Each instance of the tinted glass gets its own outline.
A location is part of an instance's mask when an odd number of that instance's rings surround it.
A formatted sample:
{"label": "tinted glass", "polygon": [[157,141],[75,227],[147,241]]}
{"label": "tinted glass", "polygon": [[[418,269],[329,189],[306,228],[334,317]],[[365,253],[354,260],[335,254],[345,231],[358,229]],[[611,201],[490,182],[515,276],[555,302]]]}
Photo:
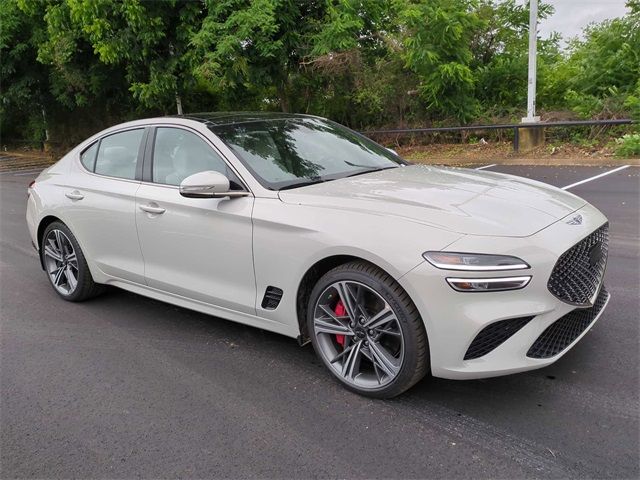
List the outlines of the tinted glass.
{"label": "tinted glass", "polygon": [[198,172],[211,170],[219,172],[227,176],[231,181],[235,180],[235,176],[230,172],[225,162],[204,140],[194,133],[182,129],[161,127],[157,129],[155,141],[153,164],[153,182],[171,185],[178,185],[187,177]]}
{"label": "tinted glass", "polygon": [[290,118],[248,122],[231,125],[210,127],[241,159],[263,185],[275,189],[295,186],[316,181],[325,181],[375,170],[396,167],[403,162],[399,157],[372,141],[346,128],[332,122],[311,118]]}
{"label": "tinted glass", "polygon": [[95,173],[115,177],[129,179],[135,179],[136,166],[139,147],[144,131],[143,129],[137,129],[111,135],[102,139],[100,143],[98,154],[96,160]]}
{"label": "tinted glass", "polygon": [[90,171],[93,171],[96,153],[98,146],[98,142],[96,142],[87,149],[81,154],[81,161],[85,168]]}

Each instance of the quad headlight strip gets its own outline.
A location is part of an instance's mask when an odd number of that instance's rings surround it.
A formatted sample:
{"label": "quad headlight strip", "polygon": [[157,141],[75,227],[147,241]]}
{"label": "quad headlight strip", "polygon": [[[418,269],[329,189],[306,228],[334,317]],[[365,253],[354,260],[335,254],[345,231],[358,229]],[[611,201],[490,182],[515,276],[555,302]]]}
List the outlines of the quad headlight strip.
{"label": "quad headlight strip", "polygon": [[[518,270],[530,269],[530,265],[518,257],[504,255],[481,254],[454,252],[443,252],[429,251],[422,255],[427,261],[438,269],[471,272],[484,272]],[[461,292],[487,292],[523,289],[530,282],[532,275],[522,276],[487,278],[461,278],[447,277],[445,281],[455,290]]]}
{"label": "quad headlight strip", "polygon": [[456,291],[465,292],[485,292],[494,291],[515,290],[523,288],[530,282],[532,276],[521,276],[517,277],[485,278],[446,278],[447,283]]}
{"label": "quad headlight strip", "polygon": [[524,261],[517,257],[505,255],[479,254],[471,253],[429,251],[423,254],[423,257],[436,268],[448,270],[477,271],[498,271],[527,269],[531,267]]}

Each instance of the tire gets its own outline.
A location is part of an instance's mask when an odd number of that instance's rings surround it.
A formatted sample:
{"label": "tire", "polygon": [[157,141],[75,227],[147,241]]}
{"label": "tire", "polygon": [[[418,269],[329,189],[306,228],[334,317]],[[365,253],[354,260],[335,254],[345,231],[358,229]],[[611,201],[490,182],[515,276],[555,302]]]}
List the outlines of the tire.
{"label": "tire", "polygon": [[47,277],[56,293],[65,300],[73,302],[80,302],[95,297],[104,291],[104,286],[94,282],[83,253],[74,235],[66,225],[58,220],[48,225],[43,234],[41,244],[40,253]]}
{"label": "tire", "polygon": [[386,273],[370,263],[362,261],[353,261],[334,268],[323,276],[312,289],[307,310],[307,327],[316,354],[336,379],[348,389],[362,395],[377,398],[391,398],[404,392],[422,379],[429,370],[429,351],[427,335],[419,313],[408,295],[396,281]]}

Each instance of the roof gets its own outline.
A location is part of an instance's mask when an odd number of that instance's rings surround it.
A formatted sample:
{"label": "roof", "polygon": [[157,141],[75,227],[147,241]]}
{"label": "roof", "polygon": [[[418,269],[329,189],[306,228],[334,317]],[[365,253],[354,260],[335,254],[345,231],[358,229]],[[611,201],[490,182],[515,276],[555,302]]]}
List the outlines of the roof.
{"label": "roof", "polygon": [[249,122],[278,120],[300,118],[314,118],[310,115],[289,113],[273,112],[204,112],[202,113],[192,113],[176,116],[178,118],[182,118],[199,121],[210,126],[218,126]]}

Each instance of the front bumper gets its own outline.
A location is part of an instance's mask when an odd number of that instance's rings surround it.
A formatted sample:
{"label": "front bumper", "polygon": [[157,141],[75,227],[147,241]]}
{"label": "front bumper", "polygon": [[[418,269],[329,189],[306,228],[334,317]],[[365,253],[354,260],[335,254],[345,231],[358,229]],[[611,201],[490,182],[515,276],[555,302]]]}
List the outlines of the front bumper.
{"label": "front bumper", "polygon": [[[475,293],[453,291],[444,279],[452,273],[437,269],[427,262],[421,264],[399,279],[414,301],[424,321],[429,341],[432,374],[437,377],[457,379],[481,378],[504,375],[544,367],[556,361],[585,335],[601,315],[610,297],[603,289],[594,311],[589,316],[586,309],[579,309],[556,298],[547,288],[547,283],[557,259],[567,250],[606,222],[606,218],[594,207],[587,205],[578,211],[584,219],[582,225],[571,225],[562,220],[529,237],[494,237],[466,236],[449,246],[449,250],[510,255],[521,258],[531,265],[530,269],[507,272],[467,273],[464,277],[475,278],[518,275],[532,275],[531,283],[521,290]],[[517,322],[518,330],[497,346],[478,358],[465,359],[465,355],[476,336],[488,326],[496,322],[527,317],[527,321]],[[551,339],[553,332],[562,336],[561,322],[552,327],[557,321],[567,322],[577,315],[569,313],[577,310],[583,310],[581,329],[559,347],[546,350],[547,354],[541,358],[530,350],[543,333]]]}

